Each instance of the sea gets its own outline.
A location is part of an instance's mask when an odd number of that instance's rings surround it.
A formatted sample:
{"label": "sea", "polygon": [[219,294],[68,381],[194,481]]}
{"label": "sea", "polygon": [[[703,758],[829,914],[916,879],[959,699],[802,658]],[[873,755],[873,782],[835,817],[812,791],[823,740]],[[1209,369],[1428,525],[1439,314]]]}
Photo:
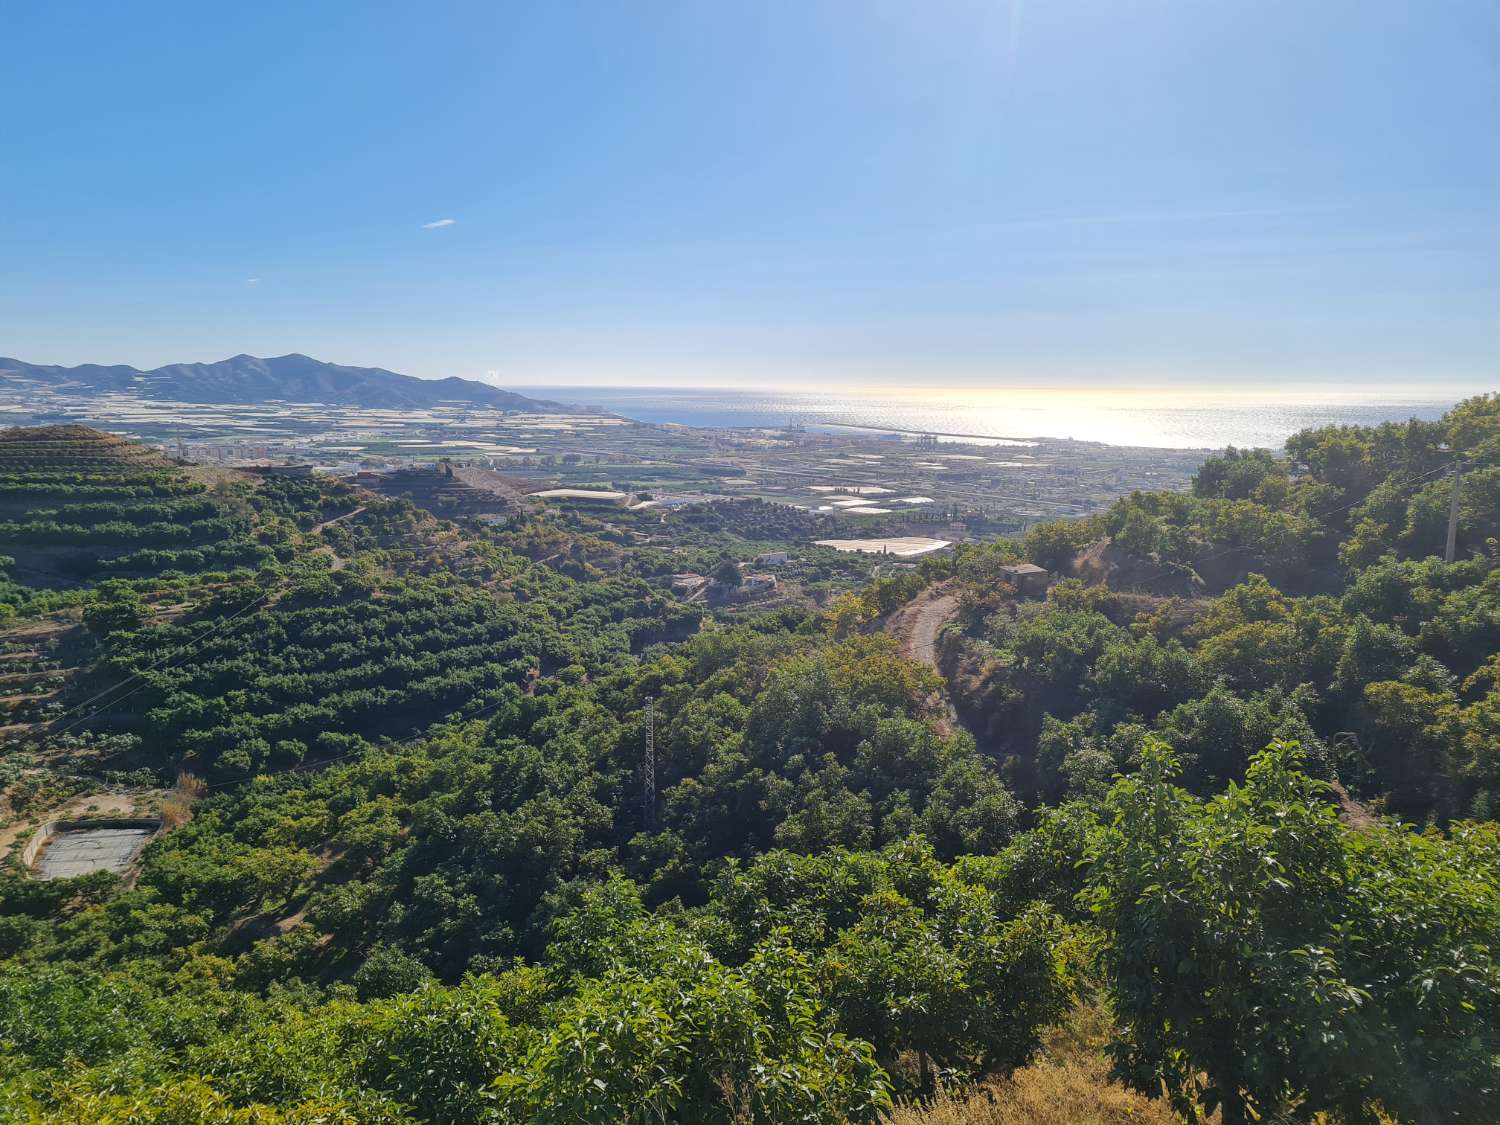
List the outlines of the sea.
{"label": "sea", "polygon": [[527,386],[515,388],[531,396],[600,407],[640,421],[701,427],[780,427],[795,423],[809,429],[844,429],[936,435],[940,440],[1008,444],[1046,438],[1097,442],[1117,446],[1217,450],[1228,445],[1279,449],[1290,435],[1309,427],[1439,418],[1460,396],[1284,391],[1225,393],[1038,389],[836,392],[760,391],[708,388]]}

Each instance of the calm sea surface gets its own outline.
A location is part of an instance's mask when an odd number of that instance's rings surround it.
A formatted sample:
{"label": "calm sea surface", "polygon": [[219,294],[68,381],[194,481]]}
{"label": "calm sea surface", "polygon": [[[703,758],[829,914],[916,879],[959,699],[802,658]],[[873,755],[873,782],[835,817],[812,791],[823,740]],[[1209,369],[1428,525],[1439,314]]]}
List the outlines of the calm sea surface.
{"label": "calm sea surface", "polygon": [[1306,427],[1330,424],[1360,424],[1438,418],[1456,399],[1307,393],[1216,395],[1183,393],[1010,390],[916,393],[838,393],[758,392],[714,389],[587,387],[516,387],[528,395],[599,406],[641,421],[713,427],[785,426],[791,420],[811,428],[837,424],[880,430],[900,430],[994,439],[1069,438],[1119,445],[1182,448],[1220,448],[1227,445],[1279,448],[1288,436]]}

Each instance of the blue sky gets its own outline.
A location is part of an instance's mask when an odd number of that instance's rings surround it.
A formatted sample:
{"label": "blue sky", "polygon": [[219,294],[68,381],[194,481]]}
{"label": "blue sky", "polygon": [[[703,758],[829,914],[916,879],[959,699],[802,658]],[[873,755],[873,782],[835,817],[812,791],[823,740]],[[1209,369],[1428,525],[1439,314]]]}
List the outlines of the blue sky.
{"label": "blue sky", "polygon": [[1312,386],[1438,389],[1500,386],[1500,7],[1491,0],[1164,0],[700,2],[77,4],[7,4],[0,86],[0,352],[36,362],[159,363],[294,351],[429,376],[489,377],[504,384],[613,383],[757,386]]}

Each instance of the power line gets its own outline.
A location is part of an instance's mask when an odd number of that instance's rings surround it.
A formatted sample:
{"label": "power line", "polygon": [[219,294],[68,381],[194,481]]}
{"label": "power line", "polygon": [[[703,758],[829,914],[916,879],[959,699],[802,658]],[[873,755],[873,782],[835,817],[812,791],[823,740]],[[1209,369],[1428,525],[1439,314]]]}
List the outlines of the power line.
{"label": "power line", "polygon": [[[1343,511],[1349,510],[1362,504],[1369,498],[1368,494],[1358,499],[1310,516],[1311,519],[1322,521]],[[1237,545],[1195,560],[1194,569],[1212,561],[1247,550],[1244,545]],[[1402,482],[1394,487],[1404,488],[1436,475],[1450,470],[1450,465],[1444,464],[1434,469]],[[1165,580],[1176,580],[1183,576],[1177,575],[1162,575],[1148,581],[1146,585]]]}
{"label": "power line", "polygon": [[[273,592],[268,591],[259,598],[226,617],[220,619],[210,628],[190,641],[183,647],[112,685],[79,702],[53,719],[53,723],[124,687],[149,673],[165,666],[169,668],[176,667],[185,661],[201,643],[239,617],[267,601]],[[96,710],[61,727],[47,731],[48,736],[60,735],[97,715]],[[116,705],[149,685],[142,685],[111,701],[111,705]]]}
{"label": "power line", "polygon": [[[428,727],[420,732],[405,739],[385,744],[363,747],[329,758],[299,764],[272,774],[261,772],[208,784],[204,789],[212,789],[245,783],[263,777],[279,777],[306,771],[319,770],[342,760],[363,755],[371,749],[387,752],[416,745],[432,737],[432,728]],[[457,720],[463,722],[473,721],[512,701],[502,698],[468,715],[458,714]]]}
{"label": "power line", "polygon": [[[432,737],[432,727],[428,726],[420,732],[405,739],[381,744],[371,744],[330,757],[302,763],[273,772],[262,771],[205,784],[203,790],[213,790],[246,783],[263,778],[276,778],[322,769],[344,760],[365,755],[371,750],[390,752],[416,745]],[[511,699],[503,698],[467,715],[457,713],[456,720],[462,722],[473,721],[509,703]],[[136,795],[154,791],[154,787],[139,787],[134,789],[110,790],[121,795]]]}
{"label": "power line", "polygon": [[[163,667],[174,668],[183,663],[201,643],[241,616],[269,600],[275,591],[267,591],[259,598],[231,614],[218,620],[212,627],[154,663],[133,673],[124,679],[75,704],[51,720],[46,734],[52,736],[64,734],[97,715],[98,709],[60,727],[50,726],[88,706],[95,701],[123,688],[151,672]],[[109,702],[111,706],[121,703],[149,685],[143,684]],[[412,537],[413,546],[419,545],[416,537]],[[26,736],[17,736],[13,741],[21,741]]]}
{"label": "power line", "polygon": [[[48,722],[56,723],[69,715],[74,714],[99,699],[123,688],[160,667],[177,667],[190,656],[195,648],[226,625],[258,606],[270,600],[274,591],[267,591],[255,600],[216,622],[212,627],[187,642],[184,646],[135,672],[120,681],[76,703]],[[424,546],[431,554],[448,561],[436,544],[432,544],[413,534],[410,538],[411,547],[395,547],[395,549],[410,549],[417,553]],[[97,711],[97,710],[61,727],[49,727],[45,735],[61,735],[90,720]],[[142,684],[110,701],[111,705],[117,705],[145,688],[148,684]],[[20,741],[23,735],[12,741]],[[532,561],[531,565],[541,565]]]}

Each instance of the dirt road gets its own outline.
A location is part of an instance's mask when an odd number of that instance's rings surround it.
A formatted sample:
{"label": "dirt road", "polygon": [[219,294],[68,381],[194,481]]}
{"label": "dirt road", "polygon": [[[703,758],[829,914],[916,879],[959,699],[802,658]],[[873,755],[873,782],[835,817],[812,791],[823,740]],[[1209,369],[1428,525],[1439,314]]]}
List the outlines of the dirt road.
{"label": "dirt road", "polygon": [[[350,511],[318,524],[309,529],[308,536],[314,535],[333,525],[357,516],[366,510],[366,506],[361,505]],[[347,560],[339,556],[332,547],[326,545],[315,548],[313,553],[327,555],[331,560],[330,570],[335,572],[344,568],[347,564]]]}
{"label": "dirt road", "polygon": [[362,505],[350,511],[315,525],[308,530],[307,535],[317,534],[328,527],[361,514],[366,510],[366,506]]}
{"label": "dirt road", "polygon": [[[957,614],[959,603],[958,596],[939,586],[925,591],[910,603],[892,614],[885,624],[885,631],[897,639],[905,656],[938,672],[937,639],[942,627]],[[961,724],[961,718],[945,689],[940,692],[943,715],[938,721],[938,729],[945,735],[952,734]]]}
{"label": "dirt road", "polygon": [[937,637],[943,626],[957,613],[958,597],[939,588],[924,593],[892,615],[886,625],[886,631],[898,639],[906,657],[937,669]]}

